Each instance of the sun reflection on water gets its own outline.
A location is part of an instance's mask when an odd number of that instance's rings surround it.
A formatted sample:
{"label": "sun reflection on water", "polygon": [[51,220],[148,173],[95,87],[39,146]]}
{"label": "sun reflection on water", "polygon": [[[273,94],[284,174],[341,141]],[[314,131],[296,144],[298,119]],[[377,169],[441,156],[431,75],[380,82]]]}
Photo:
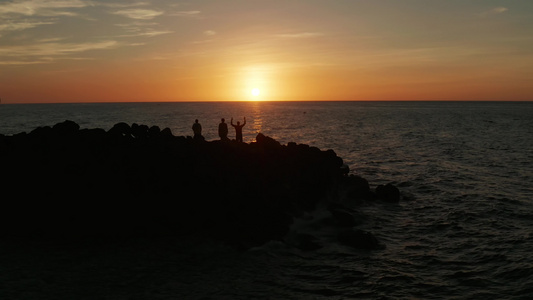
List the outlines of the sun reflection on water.
{"label": "sun reflection on water", "polygon": [[254,103],[253,108],[253,124],[254,140],[255,142],[255,136],[262,131],[263,125],[263,119],[261,107],[260,103]]}

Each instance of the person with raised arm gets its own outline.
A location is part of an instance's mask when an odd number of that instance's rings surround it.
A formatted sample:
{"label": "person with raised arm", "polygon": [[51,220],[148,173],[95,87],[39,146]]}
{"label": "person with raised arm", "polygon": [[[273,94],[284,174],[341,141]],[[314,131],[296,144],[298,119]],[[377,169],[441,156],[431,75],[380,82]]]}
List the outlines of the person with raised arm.
{"label": "person with raised arm", "polygon": [[237,121],[237,125],[233,124],[233,118],[231,118],[231,120],[230,124],[235,128],[236,134],[236,141],[241,142],[243,142],[242,127],[244,127],[246,124],[246,119],[244,116],[244,121],[242,125],[241,125],[239,121]]}

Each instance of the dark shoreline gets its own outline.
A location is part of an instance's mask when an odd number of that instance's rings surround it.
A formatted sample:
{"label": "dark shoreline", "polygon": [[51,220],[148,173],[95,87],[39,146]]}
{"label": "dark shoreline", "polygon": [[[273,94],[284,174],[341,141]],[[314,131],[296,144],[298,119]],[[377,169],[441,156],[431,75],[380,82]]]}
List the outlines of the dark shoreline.
{"label": "dark shoreline", "polygon": [[[96,237],[204,235],[246,247],[260,245],[270,240],[283,240],[295,218],[315,209],[318,203],[327,199],[334,202],[338,196],[330,192],[340,185],[350,190],[350,197],[361,199],[391,198],[389,191],[371,191],[367,181],[357,176],[348,176],[342,160],[333,150],[324,151],[304,144],[289,143],[285,145],[261,134],[250,144],[231,141],[206,141],[180,136],[174,136],[168,128],[162,130],[156,126],[119,123],[109,130],[97,129],[80,129],[79,125],[70,120],[51,126],[39,127],[29,133],[22,133],[10,136],[0,135],[0,151],[2,159],[2,211],[0,235],[6,237],[51,237],[65,239]],[[340,203],[332,203],[336,205],[334,217],[344,218],[339,211]]]}

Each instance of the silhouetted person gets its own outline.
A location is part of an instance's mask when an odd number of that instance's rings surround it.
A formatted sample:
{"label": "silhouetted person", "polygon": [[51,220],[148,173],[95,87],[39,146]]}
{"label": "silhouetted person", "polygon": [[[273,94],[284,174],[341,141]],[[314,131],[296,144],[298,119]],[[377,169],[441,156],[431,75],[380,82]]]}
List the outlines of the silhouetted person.
{"label": "silhouetted person", "polygon": [[243,142],[242,129],[246,124],[246,119],[244,116],[244,121],[242,125],[241,126],[239,121],[238,120],[236,125],[233,124],[233,118],[231,118],[231,125],[235,128],[236,134],[236,141],[241,142]]}
{"label": "silhouetted person", "polygon": [[223,118],[222,118],[218,128],[218,134],[221,140],[228,140],[227,134],[228,136],[228,130],[227,123],[225,123],[225,119]]}
{"label": "silhouetted person", "polygon": [[192,128],[194,135],[193,139],[201,139],[203,140],[204,138],[201,133],[202,133],[202,129],[201,125],[198,121],[198,119],[196,119],[194,124],[193,124]]}

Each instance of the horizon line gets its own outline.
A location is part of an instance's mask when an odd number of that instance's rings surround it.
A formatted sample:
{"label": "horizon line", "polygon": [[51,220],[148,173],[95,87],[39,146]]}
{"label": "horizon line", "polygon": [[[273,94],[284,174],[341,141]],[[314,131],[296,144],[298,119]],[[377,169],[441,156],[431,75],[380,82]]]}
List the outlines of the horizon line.
{"label": "horizon line", "polygon": [[384,99],[380,100],[197,100],[163,101],[70,101],[32,102],[34,101],[26,102],[0,102],[1,105],[22,104],[117,104],[124,103],[122,104],[143,103],[233,103],[238,102],[259,103],[264,102],[268,103],[281,102],[533,102],[533,100],[482,100],[484,99],[476,100],[458,100],[454,99],[444,100],[434,100],[430,99],[424,100],[393,100]]}

